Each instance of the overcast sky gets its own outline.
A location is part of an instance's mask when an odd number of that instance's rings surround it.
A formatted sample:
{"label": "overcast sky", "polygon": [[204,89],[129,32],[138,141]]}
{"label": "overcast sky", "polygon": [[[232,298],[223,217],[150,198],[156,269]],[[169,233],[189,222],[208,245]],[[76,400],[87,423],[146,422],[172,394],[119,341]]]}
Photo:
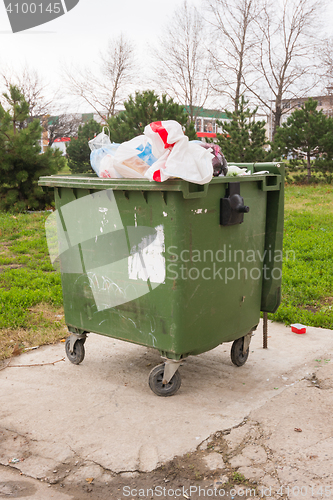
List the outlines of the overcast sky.
{"label": "overcast sky", "polygon": [[[58,81],[62,66],[77,63],[88,65],[94,61],[109,39],[121,33],[125,33],[128,37],[134,41],[142,64],[144,64],[145,55],[149,50],[148,43],[159,35],[162,26],[183,0],[168,0],[165,4],[156,0],[80,0],[77,6],[64,15],[52,21],[32,29],[13,34],[9,22],[4,3],[0,0],[0,66],[10,65],[16,69],[21,67],[26,63],[31,67],[36,69],[51,81]],[[197,0],[187,0],[191,3],[197,4]]]}
{"label": "overcast sky", "polygon": [[[140,58],[140,64],[144,66],[145,55],[149,53],[149,42],[155,40],[160,35],[161,29],[183,0],[169,0],[165,2],[154,0],[81,0],[74,8],[64,15],[48,23],[26,31],[13,34],[10,25],[5,8],[4,3],[0,0],[0,63],[2,67],[9,64],[17,70],[26,63],[31,67],[36,69],[49,81],[60,82],[61,68],[65,65],[73,65],[78,62],[84,65],[92,65],[99,52],[106,44],[108,39],[114,37],[122,32],[134,41]],[[333,36],[333,4],[331,0],[323,23],[327,22],[328,28]],[[187,0],[196,5],[201,4],[201,0]]]}

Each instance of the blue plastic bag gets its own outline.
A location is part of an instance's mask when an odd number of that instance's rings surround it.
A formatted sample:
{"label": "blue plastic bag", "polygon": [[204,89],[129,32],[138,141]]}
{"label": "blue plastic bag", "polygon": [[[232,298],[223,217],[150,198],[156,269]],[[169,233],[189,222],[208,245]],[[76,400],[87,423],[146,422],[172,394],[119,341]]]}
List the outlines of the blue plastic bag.
{"label": "blue plastic bag", "polygon": [[102,147],[97,149],[92,150],[90,156],[90,162],[93,169],[99,177],[106,178],[118,178],[122,177],[117,171],[114,167],[114,156],[120,144],[112,143],[106,147]]}

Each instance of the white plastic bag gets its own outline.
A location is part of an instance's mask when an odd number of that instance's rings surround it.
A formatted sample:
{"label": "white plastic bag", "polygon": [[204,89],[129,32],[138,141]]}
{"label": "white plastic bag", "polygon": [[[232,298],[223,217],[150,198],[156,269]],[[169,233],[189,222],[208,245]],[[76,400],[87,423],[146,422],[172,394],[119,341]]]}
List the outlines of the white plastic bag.
{"label": "white plastic bag", "polygon": [[114,167],[114,157],[117,150],[120,144],[113,143],[106,147],[100,147],[102,148],[92,150],[90,156],[90,162],[93,169],[99,177],[104,178],[118,178],[122,177],[117,171]]}
{"label": "white plastic bag", "polygon": [[239,176],[246,175],[250,175],[251,173],[251,171],[247,171],[247,169],[245,168],[241,168],[237,166],[233,165],[229,165],[228,167],[228,171],[226,175],[229,177]]}
{"label": "white plastic bag", "polygon": [[146,136],[141,135],[119,145],[114,158],[114,166],[118,173],[124,177],[133,178],[143,178],[145,173],[156,160],[156,159],[152,152],[152,145]]}
{"label": "white plastic bag", "polygon": [[[111,145],[109,129],[105,126],[104,126],[101,133],[100,133],[95,137],[88,142],[91,151],[104,147],[107,147]],[[105,133],[104,130],[107,130],[108,134]]]}
{"label": "white plastic bag", "polygon": [[213,154],[208,150],[193,142],[189,142],[188,137],[184,135],[181,125],[177,122],[172,120],[155,122],[145,127],[144,132],[151,142],[153,147],[152,152],[159,159],[146,171],[145,175],[148,179],[162,182],[171,177],[177,177],[193,183],[202,184],[209,183],[213,176],[213,168],[212,164]]}

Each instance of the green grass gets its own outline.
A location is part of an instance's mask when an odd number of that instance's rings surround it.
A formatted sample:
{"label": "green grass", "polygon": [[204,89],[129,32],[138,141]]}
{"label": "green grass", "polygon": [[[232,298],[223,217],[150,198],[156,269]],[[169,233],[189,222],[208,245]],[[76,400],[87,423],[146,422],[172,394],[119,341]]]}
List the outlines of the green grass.
{"label": "green grass", "polygon": [[287,260],[283,263],[282,294],[282,302],[277,312],[273,315],[268,315],[272,319],[289,324],[295,322],[299,322],[309,326],[333,328],[333,276],[332,272],[333,250],[333,187],[326,185],[315,186],[286,186],[285,204],[284,253],[290,251],[294,257]]}
{"label": "green grass", "polygon": [[[307,172],[307,166],[305,160],[299,160],[295,162],[293,161],[283,161],[286,168],[286,180],[285,178],[287,184],[299,184],[308,185]],[[327,164],[326,169],[325,171],[317,165],[315,161],[311,161],[311,175],[309,183],[312,185],[332,185],[333,181],[333,172],[329,168]]]}
{"label": "green grass", "polygon": [[[45,235],[44,225],[49,213],[19,214],[15,216],[0,212],[0,359],[10,356],[14,345],[29,346],[55,342],[66,335],[66,326],[63,318],[62,297],[60,274],[53,269],[49,259]],[[277,312],[269,317],[287,324],[298,322],[308,325],[333,329],[333,275],[332,271],[333,253],[333,187],[328,185],[294,186],[286,186],[285,207],[284,254],[290,256],[283,264],[282,302]]]}
{"label": "green grass", "polygon": [[66,157],[65,159],[64,166],[62,167],[58,173],[58,174],[65,175],[71,175],[72,173],[72,172],[68,166],[68,161]]}
{"label": "green grass", "polygon": [[[27,347],[38,344],[51,343],[63,337],[65,325],[63,318],[61,281],[59,273],[54,271],[49,259],[44,228],[45,221],[50,213],[19,214],[15,216],[0,212],[0,355],[0,359],[7,357],[11,354],[13,346],[17,344]],[[62,317],[60,322],[58,316]]]}

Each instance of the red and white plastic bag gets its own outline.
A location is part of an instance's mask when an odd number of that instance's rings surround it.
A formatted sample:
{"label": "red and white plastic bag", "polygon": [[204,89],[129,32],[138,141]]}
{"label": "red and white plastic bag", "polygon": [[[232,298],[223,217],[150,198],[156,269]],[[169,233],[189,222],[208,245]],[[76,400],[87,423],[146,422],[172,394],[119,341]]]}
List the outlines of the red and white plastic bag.
{"label": "red and white plastic bag", "polygon": [[170,178],[181,178],[192,183],[203,184],[210,182],[213,176],[213,168],[212,164],[213,154],[208,150],[195,143],[189,142],[188,137],[184,135],[181,125],[172,119],[167,121],[153,122],[145,127],[144,133],[149,139],[152,145],[152,153],[158,159],[144,174],[147,179],[162,182]]}

